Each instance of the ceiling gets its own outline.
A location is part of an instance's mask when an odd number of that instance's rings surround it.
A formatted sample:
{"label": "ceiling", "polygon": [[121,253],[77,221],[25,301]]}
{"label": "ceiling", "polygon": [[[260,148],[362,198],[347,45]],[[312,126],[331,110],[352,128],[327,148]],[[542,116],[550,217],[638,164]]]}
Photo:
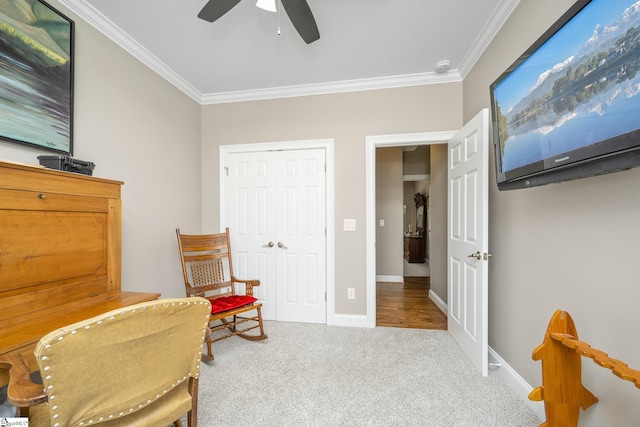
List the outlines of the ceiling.
{"label": "ceiling", "polygon": [[[461,81],[520,0],[308,0],[322,38],[308,45],[298,35],[285,12],[272,13],[257,8],[254,0],[244,0],[213,24],[196,17],[208,0],[58,0],[65,6],[98,29],[201,104],[381,88],[453,81]],[[451,61],[450,71],[444,73],[435,73],[436,64],[443,60]]]}

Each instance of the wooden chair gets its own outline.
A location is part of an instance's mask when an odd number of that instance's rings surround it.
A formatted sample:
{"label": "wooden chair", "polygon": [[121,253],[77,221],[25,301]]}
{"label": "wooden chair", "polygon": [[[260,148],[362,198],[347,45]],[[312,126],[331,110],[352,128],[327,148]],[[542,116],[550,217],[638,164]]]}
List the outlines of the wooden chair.
{"label": "wooden chair", "polygon": [[[266,339],[262,318],[261,310],[262,304],[256,303],[257,299],[253,295],[253,288],[260,285],[260,280],[242,280],[235,277],[233,271],[231,246],[228,227],[224,233],[204,235],[189,235],[181,234],[179,229],[176,230],[184,279],[185,287],[187,296],[198,296],[207,298],[212,304],[210,320],[210,325],[212,336],[207,342],[208,355],[203,355],[203,361],[210,361],[214,359],[211,347],[212,343],[237,335],[245,339],[254,341]],[[236,288],[236,284],[244,284],[245,294],[240,294]],[[246,334],[253,329],[259,329],[259,334]],[[256,311],[254,315],[246,317],[240,316],[252,311]],[[212,335],[220,331],[224,331],[222,335]],[[243,323],[242,329],[237,327]]]}
{"label": "wooden chair", "polygon": [[10,380],[7,392],[9,403],[19,407],[19,416],[29,416],[29,427],[86,426],[97,424],[102,427],[167,426],[172,423],[181,427],[180,417],[187,413],[189,427],[196,427],[199,369],[203,343],[209,336],[208,321],[210,302],[201,298],[173,298],[140,303],[116,310],[58,329],[44,336],[36,345],[35,356],[44,384],[35,384],[30,380],[28,363],[20,353],[8,353],[0,358],[0,368],[10,369]]}

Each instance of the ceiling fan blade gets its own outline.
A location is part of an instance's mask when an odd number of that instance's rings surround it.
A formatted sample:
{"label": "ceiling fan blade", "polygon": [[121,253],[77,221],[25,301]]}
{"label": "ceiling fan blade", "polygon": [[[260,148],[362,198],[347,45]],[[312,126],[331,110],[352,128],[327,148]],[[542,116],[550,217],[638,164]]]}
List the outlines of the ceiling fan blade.
{"label": "ceiling fan blade", "polygon": [[209,22],[213,22],[225,14],[240,2],[240,0],[209,0],[199,13],[198,17]]}
{"label": "ceiling fan blade", "polygon": [[320,36],[317,25],[311,10],[306,0],[281,0],[282,5],[294,26],[307,45],[319,39]]}

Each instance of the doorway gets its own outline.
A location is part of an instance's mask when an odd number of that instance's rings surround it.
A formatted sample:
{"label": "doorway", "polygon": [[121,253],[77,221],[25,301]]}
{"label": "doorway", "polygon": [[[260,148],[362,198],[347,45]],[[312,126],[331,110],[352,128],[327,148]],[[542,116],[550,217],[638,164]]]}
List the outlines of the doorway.
{"label": "doorway", "polygon": [[[442,145],[446,147],[447,142],[455,135],[457,131],[448,131],[446,132],[436,132],[409,134],[370,136],[366,138],[366,184],[367,238],[368,242],[367,247],[367,317],[366,322],[368,327],[375,327],[377,320],[377,303],[376,287],[377,282],[376,265],[376,227],[378,223],[376,215],[376,169],[375,164],[377,148],[429,145]],[[440,310],[446,313],[446,304],[433,292],[433,281],[432,279],[430,295],[433,302],[437,304]],[[444,279],[442,294],[446,296],[446,264],[444,264]],[[431,258],[431,274],[433,278],[435,264]],[[443,204],[446,211],[446,191]],[[441,257],[446,260],[446,253]]]}
{"label": "doorway", "polygon": [[[428,245],[429,203],[434,202],[436,208],[446,206],[446,145],[423,144],[419,145],[384,147],[376,147],[376,184],[376,325],[380,326],[446,330],[447,321],[446,314],[429,297],[431,286]],[[440,263],[440,274],[441,292],[445,293],[444,279],[446,245],[435,245],[438,250],[435,263]],[[436,197],[431,197],[431,151],[435,151],[434,162],[440,162],[441,166],[433,165],[436,175],[434,184]],[[446,216],[442,214],[437,218],[436,229],[441,230],[446,228]],[[439,232],[440,242],[444,241],[444,234]]]}

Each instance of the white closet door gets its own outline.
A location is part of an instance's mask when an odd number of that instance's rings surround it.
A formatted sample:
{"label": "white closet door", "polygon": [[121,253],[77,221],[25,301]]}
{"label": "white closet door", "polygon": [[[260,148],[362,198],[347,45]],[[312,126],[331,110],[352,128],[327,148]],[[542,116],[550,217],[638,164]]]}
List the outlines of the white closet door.
{"label": "white closet door", "polygon": [[230,230],[235,275],[241,279],[260,279],[261,285],[254,289],[254,294],[263,304],[263,319],[275,320],[275,260],[274,242],[275,228],[275,166],[273,153],[238,153],[228,155],[228,161],[226,183],[226,201],[228,226]]}
{"label": "white closet door", "polygon": [[326,249],[325,226],[326,222],[325,195],[325,149],[286,151],[277,152],[276,181],[277,185],[276,196],[276,280],[276,311],[278,320],[318,323],[326,323]]}
{"label": "white closet door", "polygon": [[227,158],[227,177],[225,188],[228,224],[231,234],[235,274],[240,278],[259,278],[262,285],[255,290],[255,295],[263,305],[263,315],[264,319],[318,323],[326,323],[326,190],[325,149],[279,151],[231,153]]}

